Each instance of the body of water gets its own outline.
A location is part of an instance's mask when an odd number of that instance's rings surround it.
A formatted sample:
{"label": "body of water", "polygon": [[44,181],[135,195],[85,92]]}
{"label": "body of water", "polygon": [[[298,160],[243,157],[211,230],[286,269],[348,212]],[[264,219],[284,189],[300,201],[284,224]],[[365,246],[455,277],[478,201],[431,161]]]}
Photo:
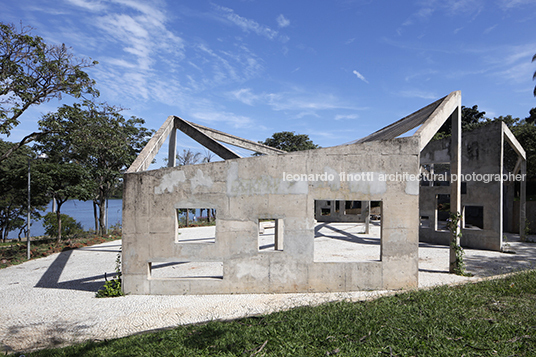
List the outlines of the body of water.
{"label": "body of water", "polygon": [[[61,213],[69,215],[82,224],[84,230],[94,229],[94,220],[93,205],[92,201],[67,200],[61,207]],[[110,199],[108,203],[108,227],[122,222],[122,199]],[[32,220],[31,229],[31,236],[39,236],[44,235],[43,220]],[[18,231],[13,231],[9,233],[8,238],[18,238]],[[42,215],[52,211],[52,201],[47,207],[46,211],[42,212]]]}

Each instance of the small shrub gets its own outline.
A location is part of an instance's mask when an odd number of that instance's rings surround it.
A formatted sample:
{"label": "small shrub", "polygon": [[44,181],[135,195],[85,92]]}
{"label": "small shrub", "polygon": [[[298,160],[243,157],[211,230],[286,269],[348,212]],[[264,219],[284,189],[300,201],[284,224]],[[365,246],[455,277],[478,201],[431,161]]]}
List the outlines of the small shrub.
{"label": "small shrub", "polygon": [[114,279],[108,280],[105,274],[105,279],[106,281],[103,287],[97,291],[96,296],[98,298],[123,296],[124,294],[122,290],[121,283],[121,253],[118,253],[116,260],[116,266],[115,270],[117,274]]}
{"label": "small shrub", "polygon": [[[84,232],[81,223],[77,222],[74,218],[68,215],[64,214],[60,214],[62,227],[61,231],[62,237],[72,237],[80,234]],[[56,213],[50,212],[44,216],[44,221],[43,226],[45,230],[45,234],[51,237],[58,237],[58,226],[57,217]]]}

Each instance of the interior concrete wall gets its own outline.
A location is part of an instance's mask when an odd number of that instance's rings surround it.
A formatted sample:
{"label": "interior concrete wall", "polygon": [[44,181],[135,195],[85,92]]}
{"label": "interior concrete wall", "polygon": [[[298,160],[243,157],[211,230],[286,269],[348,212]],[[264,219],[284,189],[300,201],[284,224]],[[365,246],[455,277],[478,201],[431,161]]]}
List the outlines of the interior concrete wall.
{"label": "interior concrete wall", "polygon": [[[193,294],[315,292],[405,288],[418,286],[419,181],[389,180],[384,175],[403,173],[419,175],[419,137],[410,137],[390,140],[361,143],[279,155],[254,157],[148,171],[126,173],[124,177],[123,222],[123,286],[125,292],[133,294]],[[345,200],[382,201],[382,224],[381,257],[379,261],[339,263],[313,263],[314,241],[314,200]],[[216,207],[217,221],[215,243],[177,243],[176,208],[201,208]],[[150,263],[175,261],[210,261],[223,262],[223,279],[203,278],[155,278],[150,276]],[[283,250],[264,252],[258,250],[258,220],[262,218],[278,218],[284,221],[284,233]],[[334,174],[334,181],[287,181],[283,174]],[[371,172],[375,180],[354,182],[340,181],[338,174]]]}
{"label": "interior concrete wall", "polygon": [[[461,246],[469,248],[494,250],[500,251],[502,247],[503,231],[503,183],[495,181],[487,183],[483,182],[467,181],[466,192],[461,195],[462,206],[483,206],[484,229],[480,230],[474,229],[462,229]],[[462,174],[502,174],[503,141],[502,122],[495,122],[462,134]],[[429,216],[431,220],[429,228],[420,227],[419,232],[420,241],[436,244],[449,245],[450,239],[450,232],[436,231],[432,220],[435,216],[437,194],[450,194],[450,187],[446,186],[432,187],[421,185],[419,203],[421,216]],[[450,141],[449,138],[430,142],[421,153],[421,164],[441,163],[450,162]],[[513,195],[513,191],[507,190],[508,195]]]}

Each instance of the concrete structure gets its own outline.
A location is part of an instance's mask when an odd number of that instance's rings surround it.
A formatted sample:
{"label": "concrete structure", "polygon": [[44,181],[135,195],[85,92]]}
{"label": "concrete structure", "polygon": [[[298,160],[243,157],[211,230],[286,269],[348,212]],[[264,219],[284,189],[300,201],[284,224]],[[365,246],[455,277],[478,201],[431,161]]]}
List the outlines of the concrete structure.
{"label": "concrete structure", "polygon": [[[394,289],[418,286],[419,193],[420,152],[449,117],[453,124],[451,173],[460,173],[460,127],[461,93],[455,92],[365,138],[345,145],[299,152],[287,153],[170,116],[124,175],[123,223],[123,280],[125,292],[136,294],[191,294],[353,291],[367,289]],[[334,201],[381,201],[381,260],[361,262],[314,262],[315,202]],[[178,209],[216,208],[215,240],[203,243],[183,242],[178,233]],[[220,162],[175,167],[175,129],[181,130],[224,159]],[[273,250],[265,250],[259,244],[259,225],[266,219],[274,220],[278,231]],[[161,145],[170,136],[169,162],[172,167],[145,172]],[[242,158],[219,142],[227,143],[265,154],[261,156]],[[451,207],[460,211],[460,184],[451,185]],[[413,136],[398,138],[403,134],[419,126]],[[194,274],[211,268],[212,273]],[[161,274],[159,269],[168,269],[169,274]]]}
{"label": "concrete structure", "polygon": [[[494,122],[463,134],[462,141],[462,161],[463,187],[461,196],[463,220],[461,246],[477,249],[501,250],[503,245],[503,233],[512,219],[515,182],[520,182],[520,206],[519,225],[521,234],[524,235],[526,183],[522,175],[526,174],[526,156],[525,151],[506,125],[501,122]],[[449,245],[450,233],[445,226],[445,222],[448,217],[448,209],[442,213],[441,206],[451,191],[449,186],[450,176],[449,164],[451,159],[450,141],[445,139],[430,142],[421,153],[421,171],[428,175],[434,174],[438,180],[422,181],[419,200],[421,220],[420,231],[420,240],[429,243]],[[505,161],[505,144],[513,149],[509,158],[509,163]]]}

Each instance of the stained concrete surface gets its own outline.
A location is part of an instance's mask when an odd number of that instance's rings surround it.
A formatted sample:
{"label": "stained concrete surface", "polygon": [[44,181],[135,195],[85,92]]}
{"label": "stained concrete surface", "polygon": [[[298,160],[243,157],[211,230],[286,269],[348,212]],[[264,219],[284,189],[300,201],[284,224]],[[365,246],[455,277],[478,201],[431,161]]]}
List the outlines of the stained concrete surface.
{"label": "stained concrete surface", "polygon": [[[104,284],[104,272],[109,276],[114,275],[115,259],[121,247],[121,241],[114,241],[94,246],[63,252],[0,270],[0,297],[4,306],[0,312],[0,337],[3,351],[20,351],[65,345],[90,340],[100,340],[121,337],[141,332],[185,324],[221,319],[231,319],[326,302],[346,299],[354,301],[374,298],[394,291],[372,291],[333,293],[207,295],[130,295],[118,298],[96,299],[95,292]],[[509,235],[510,248],[517,254],[467,249],[465,259],[468,271],[476,275],[470,278],[448,274],[449,247],[421,243],[419,249],[419,287],[479,280],[480,278],[533,267],[536,262],[536,243],[519,243],[515,235]],[[378,249],[373,239],[355,234],[359,227],[343,225],[317,228],[319,242],[331,236],[327,244],[323,243],[325,254],[337,254],[352,249],[356,252],[365,252],[369,249]],[[329,259],[338,259],[342,257],[335,256]]]}

